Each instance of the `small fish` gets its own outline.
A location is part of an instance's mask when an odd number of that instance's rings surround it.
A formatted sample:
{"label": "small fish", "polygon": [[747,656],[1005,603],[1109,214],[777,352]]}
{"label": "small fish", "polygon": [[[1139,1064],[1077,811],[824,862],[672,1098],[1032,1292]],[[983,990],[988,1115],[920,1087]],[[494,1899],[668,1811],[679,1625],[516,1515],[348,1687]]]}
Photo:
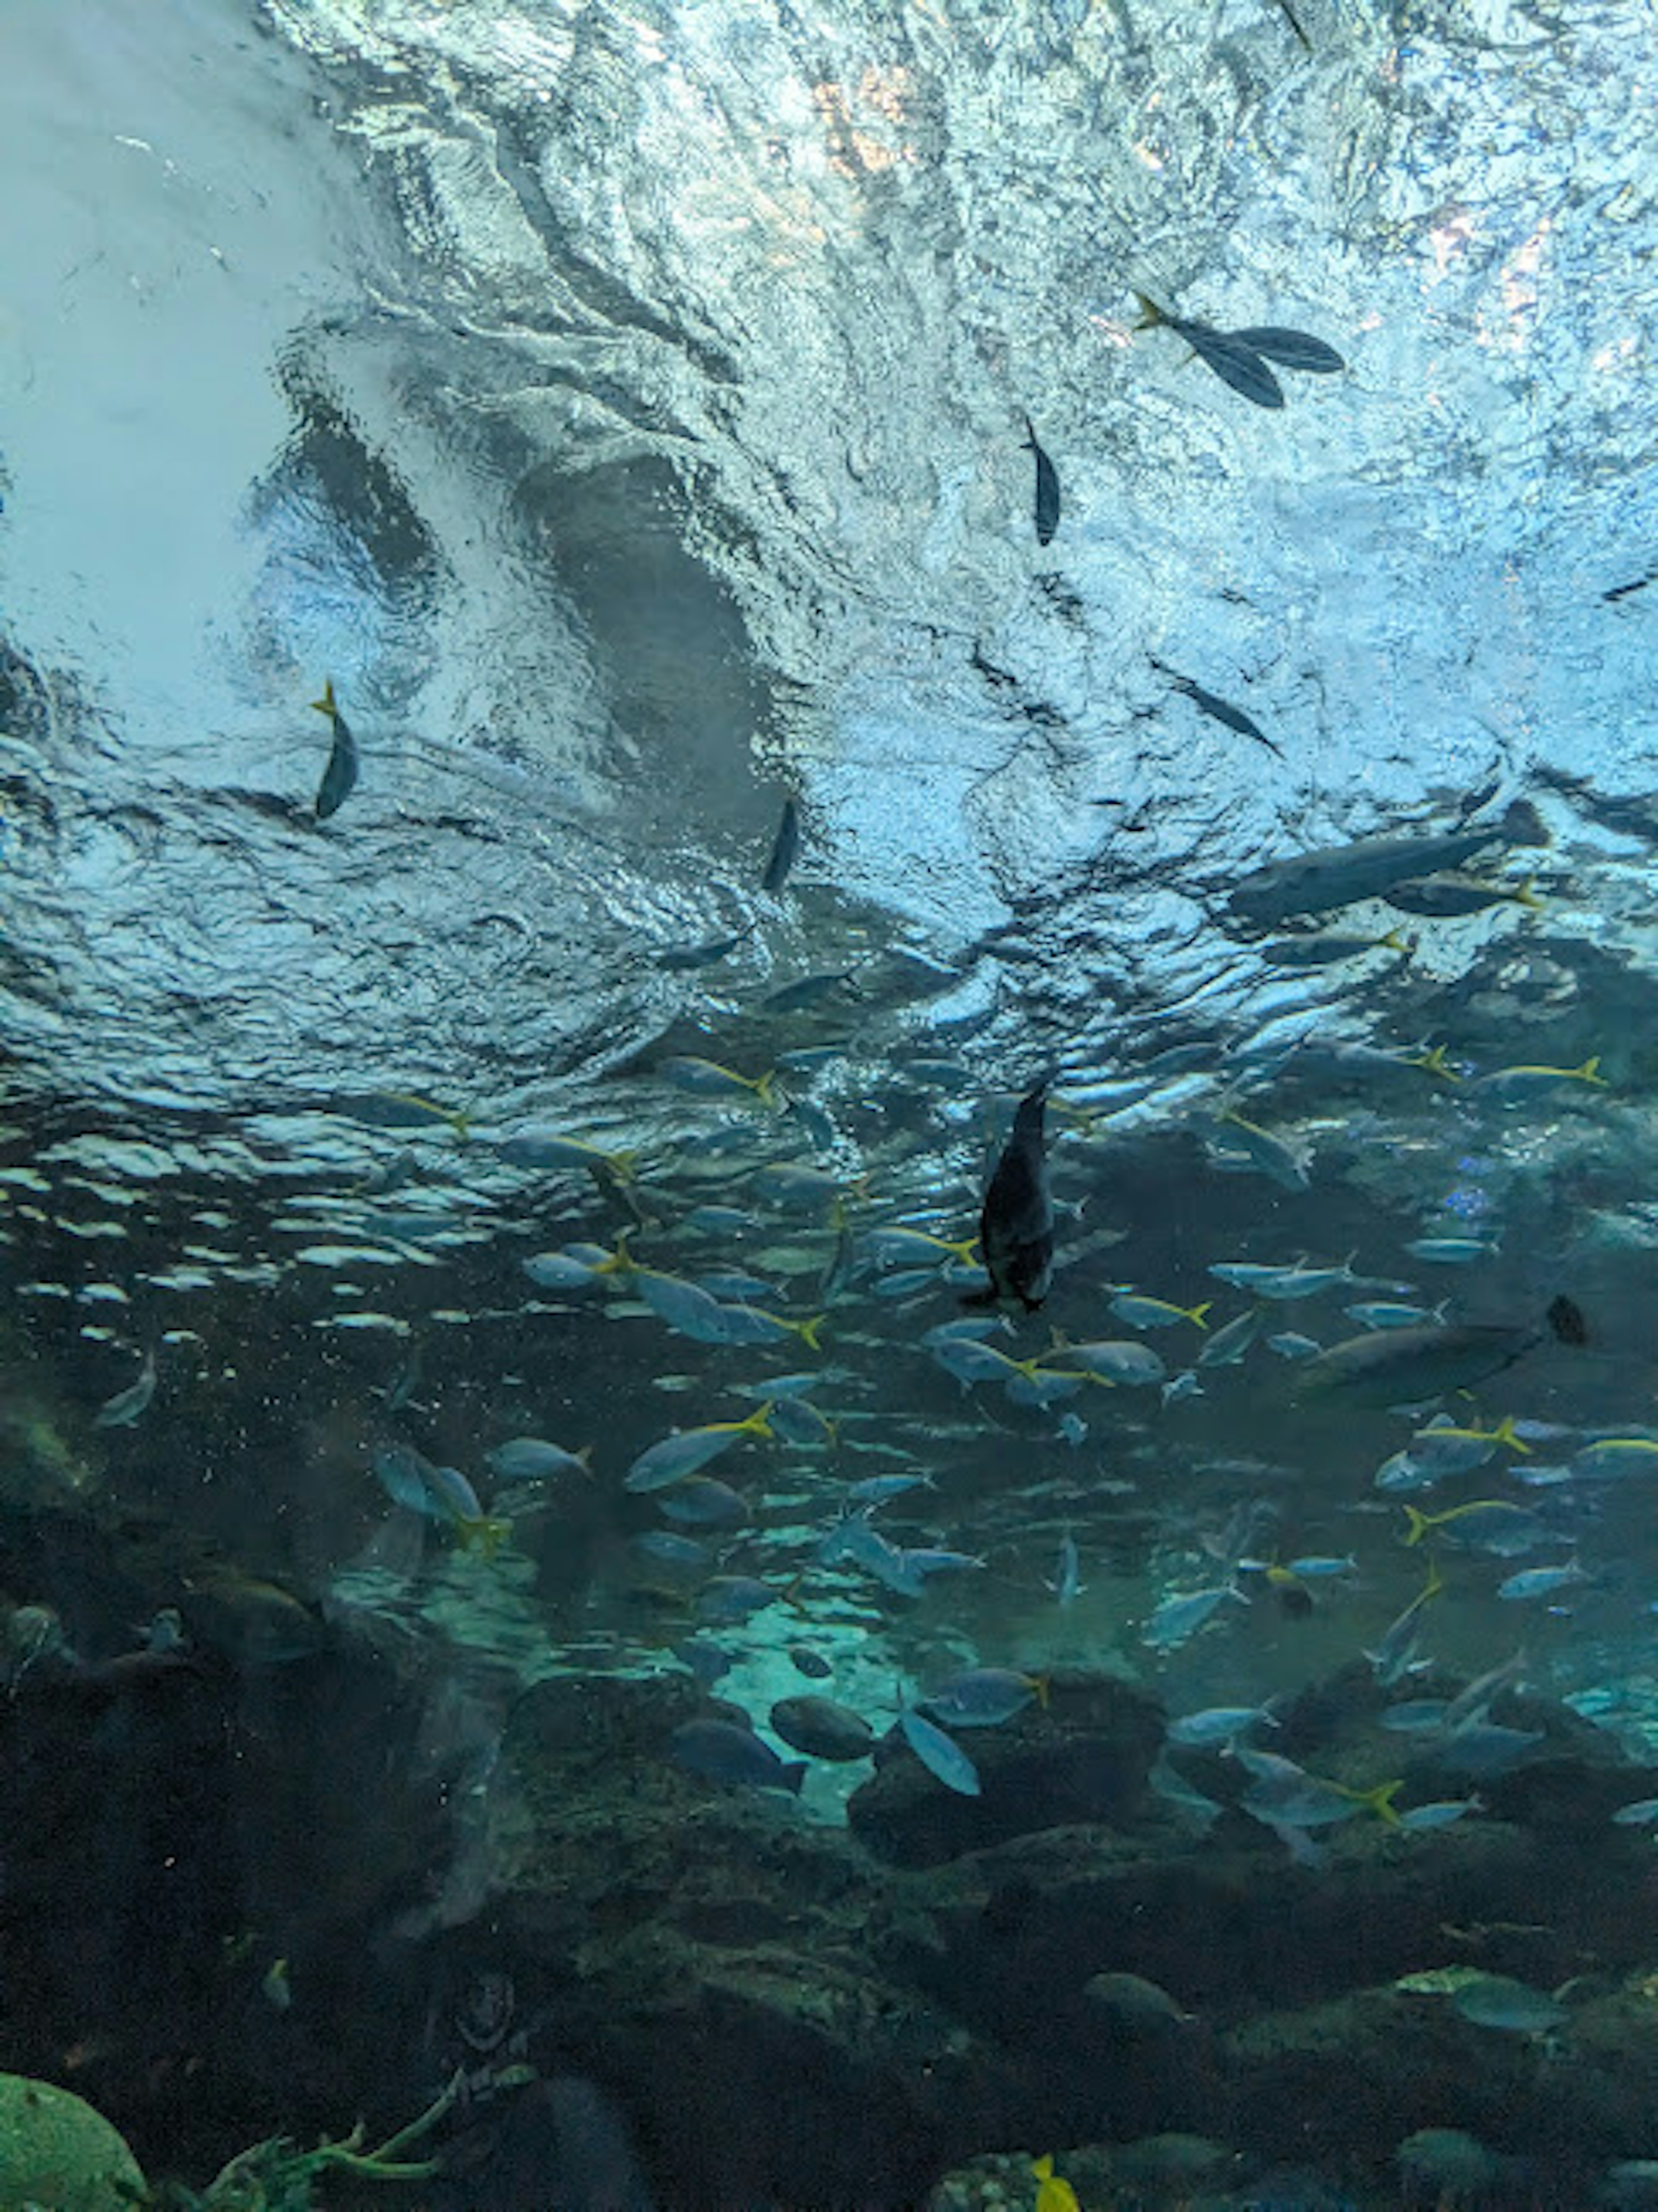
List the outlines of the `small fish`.
{"label": "small fish", "polygon": [[1265,1321],[1265,1309],[1255,1307],[1237,1316],[1210,1336],[1198,1354],[1197,1364],[1199,1370],[1240,1363],[1260,1334]]}
{"label": "small fish", "polygon": [[1396,928],[1376,935],[1329,930],[1274,939],[1260,948],[1263,957],[1276,966],[1303,969],[1321,967],[1357,957],[1382,948],[1408,955],[1414,950],[1412,940],[1403,938]]}
{"label": "small fish", "polygon": [[793,797],[785,799],[781,815],[762,880],[762,890],[774,896],[780,892],[793,868],[799,849],[800,836],[799,812]]}
{"label": "small fish", "polygon": [[1508,1098],[1525,1097],[1565,1084],[1576,1083],[1593,1087],[1607,1088],[1607,1079],[1600,1074],[1600,1057],[1594,1054],[1576,1068],[1525,1064],[1509,1066],[1475,1079],[1468,1086],[1469,1093],[1487,1093]]}
{"label": "small fish", "polygon": [[1144,295],[1136,293],[1143,313],[1138,329],[1163,325],[1186,341],[1194,353],[1224,383],[1258,406],[1271,410],[1281,409],[1284,404],[1283,391],[1259,350],[1207,325],[1168,314]]}
{"label": "small fish", "polygon": [[1283,1332],[1269,1337],[1266,1340],[1269,1349],[1280,1357],[1291,1361],[1301,1362],[1316,1358],[1324,1348],[1321,1341],[1298,1332]]}
{"label": "small fish", "polygon": [[1444,1326],[1448,1300],[1432,1309],[1406,1302],[1384,1300],[1357,1304],[1343,1309],[1346,1317],[1367,1330],[1398,1329],[1422,1326]]}
{"label": "small fish", "polygon": [[1531,878],[1516,886],[1497,879],[1485,879],[1455,873],[1441,873],[1394,885],[1383,894],[1385,902],[1397,910],[1420,918],[1445,919],[1463,917],[1509,902],[1535,912],[1542,912],[1545,902],[1535,893]]}
{"label": "small fish", "polygon": [[1229,1109],[1216,1115],[1212,1130],[1205,1135],[1213,1164],[1224,1167],[1234,1155],[1284,1188],[1297,1192],[1309,1188],[1309,1174],[1308,1158],[1271,1132]]}
{"label": "small fish", "polygon": [[1499,1585],[1496,1594],[1501,1601],[1521,1601],[1557,1595],[1561,1589],[1592,1579],[1575,1559],[1558,1565],[1521,1571],[1509,1577]]}
{"label": "small fish", "polygon": [[1165,1407],[1193,1396],[1205,1395],[1196,1370],[1190,1368],[1173,1376],[1163,1385],[1161,1394],[1162,1401]]}
{"label": "small fish", "polygon": [[1237,1262],[1222,1262],[1211,1265],[1208,1273],[1255,1297],[1282,1303],[1294,1302],[1354,1281],[1350,1261],[1339,1266],[1312,1267],[1299,1263],[1285,1267]]}
{"label": "small fish", "polygon": [[1615,1479],[1629,1474],[1649,1474],[1658,1467],[1658,1439],[1639,1437],[1601,1437],[1584,1446],[1570,1462],[1570,1473],[1574,1479],[1595,1480]]}
{"label": "small fish", "polygon": [[819,1680],[829,1679],[834,1672],[830,1662],[809,1646],[800,1644],[787,1646],[787,1656],[798,1673],[808,1679]]}
{"label": "small fish", "polygon": [[577,1168],[591,1175],[602,1187],[629,1183],[635,1180],[637,1153],[630,1149],[609,1150],[550,1128],[531,1126],[504,1139],[498,1147],[502,1157],[518,1164]]}
{"label": "small fish", "polygon": [[1239,1802],[1242,1808],[1276,1830],[1304,1830],[1341,1824],[1368,1809],[1389,1826],[1401,1825],[1392,1800],[1404,1784],[1401,1777],[1363,1790],[1318,1777],[1278,1754],[1256,1752],[1238,1745],[1236,1755],[1254,1778]]}
{"label": "small fish", "polygon": [[1182,2008],[1167,1990],[1147,1978],[1133,1973],[1108,1972],[1093,1975],[1084,1985],[1084,1994],[1092,2003],[1110,2013],[1127,2025],[1143,2029],[1191,2026],[1198,2016]]}
{"label": "small fish", "polygon": [[1175,672],[1153,657],[1151,665],[1168,678],[1175,689],[1191,700],[1201,713],[1236,732],[1248,736],[1280,758],[1284,757],[1282,748],[1260,728],[1248,714],[1191,679]]}
{"label": "small fish", "polygon": [[1302,1555],[1287,1563],[1286,1572],[1302,1580],[1330,1579],[1357,1572],[1358,1564],[1353,1555]]}
{"label": "small fish", "polygon": [[1508,1416],[1492,1430],[1460,1426],[1444,1414],[1414,1433],[1407,1449],[1413,1466],[1436,1477],[1473,1471],[1488,1462],[1500,1446],[1522,1455],[1529,1454],[1530,1447],[1515,1430],[1512,1418]]}
{"label": "small fish", "polygon": [[878,1506],[919,1486],[933,1486],[933,1477],[925,1474],[890,1474],[865,1477],[851,1485],[845,1494],[847,1498],[860,1505]]}
{"label": "small fish", "polygon": [[637,1455],[623,1480],[623,1488],[631,1492],[648,1492],[669,1487],[702,1468],[744,1436],[756,1435],[770,1438],[775,1435],[768,1417],[773,1409],[768,1402],[740,1421],[711,1423],[690,1430],[677,1431]]}
{"label": "small fish", "polygon": [[1212,1309],[1212,1300],[1185,1309],[1163,1299],[1134,1291],[1130,1285],[1116,1287],[1110,1302],[1110,1312],[1130,1325],[1140,1328],[1165,1328],[1187,1321],[1203,1331],[1207,1329],[1206,1316]]}
{"label": "small fish", "polygon": [[768,1723],[774,1733],[793,1749],[831,1763],[849,1763],[872,1756],[875,1741],[873,1729],[861,1716],[825,1697],[803,1694],[779,1700],[769,1709]]}
{"label": "small fish", "polygon": [[282,1957],[276,1960],[266,1971],[260,1982],[261,1994],[276,2010],[284,2012],[290,2008],[293,2000],[288,1959]]}
{"label": "small fish", "polygon": [[1402,1507],[1409,1523],[1405,1544],[1414,1547],[1425,1535],[1442,1531],[1461,1546],[1500,1556],[1516,1556],[1548,1539],[1547,1526],[1535,1512],[1505,1500],[1471,1500],[1430,1516],[1409,1504]]}
{"label": "small fish", "polygon": [[1342,356],[1325,342],[1302,331],[1275,326],[1251,326],[1227,334],[1278,365],[1300,372],[1316,374],[1342,373],[1347,367]]}
{"label": "small fish", "polygon": [[998,1726],[1037,1700],[1046,1708],[1048,1686],[1047,1676],[1034,1676],[1003,1668],[977,1667],[962,1670],[917,1700],[917,1707],[938,1723],[956,1727]]}
{"label": "small fish", "polygon": [[979,1773],[968,1754],[940,1728],[906,1705],[900,1712],[900,1726],[908,1743],[920,1762],[948,1789],[959,1795],[976,1797],[982,1793]]}
{"label": "small fish", "polygon": [[1070,2184],[1055,2172],[1052,2154],[1045,2154],[1033,2160],[1030,2171],[1039,2185],[1032,2212],[1081,2212],[1079,2201]]}
{"label": "small fish", "polygon": [[1658,580],[1658,571],[1655,571],[1618,586],[1610,588],[1600,595],[1604,603],[1615,603],[1625,598],[1637,593]]}
{"label": "small fish", "polygon": [[1046,1585],[1053,1593],[1060,1607],[1070,1605],[1085,1587],[1080,1581],[1078,1549],[1073,1536],[1067,1532],[1061,1539],[1054,1574]]}
{"label": "small fish", "polygon": [[701,1719],[685,1723],[673,1731],[670,1739],[675,1760],[682,1766],[703,1778],[738,1786],[782,1790],[798,1796],[809,1768],[805,1761],[785,1762],[749,1729],[725,1720]]}
{"label": "small fish", "polygon": [[1206,1624],[1223,1601],[1229,1599],[1245,1605],[1250,1601],[1236,1586],[1229,1583],[1191,1592],[1169,1594],[1161,1601],[1141,1630],[1141,1641],[1153,1650],[1163,1651],[1176,1650]]}
{"label": "small fish", "polygon": [[157,1370],[154,1347],[147,1347],[143,1354],[139,1375],[133,1383],[105,1401],[93,1417],[93,1426],[102,1429],[126,1426],[136,1423],[148,1409],[154,1398],[157,1384]]}
{"label": "small fish", "polygon": [[493,1449],[484,1455],[493,1472],[504,1480],[544,1480],[562,1474],[586,1475],[590,1473],[591,1445],[574,1454],[549,1441],[535,1437],[518,1437]]}
{"label": "small fish", "polygon": [[780,1601],[781,1594],[757,1577],[736,1575],[713,1576],[698,1594],[695,1607],[699,1618],[708,1624],[738,1624]]}
{"label": "small fish", "polygon": [[1057,473],[1050,458],[1037,441],[1029,416],[1025,415],[1027,437],[1023,443],[1035,457],[1035,529],[1039,546],[1048,546],[1056,532],[1060,515],[1060,491]]}
{"label": "small fish", "polygon": [[1565,2008],[1549,1994],[1503,1975],[1478,1973],[1455,1990],[1450,1999],[1453,2008],[1473,2023],[1510,2033],[1535,2035],[1560,2025],[1569,2017]]}
{"label": "small fish", "polygon": [[695,1096],[752,1100],[768,1107],[777,1103],[773,1071],[751,1079],[720,1064],[696,1055],[671,1055],[657,1063],[653,1072],[678,1090]]}
{"label": "small fish", "polygon": [[1430,1832],[1452,1825],[1471,1814],[1477,1814],[1485,1809],[1484,1802],[1475,1794],[1465,1798],[1445,1801],[1435,1801],[1408,1808],[1400,1814],[1400,1826],[1409,1832]]}
{"label": "small fish", "polygon": [[331,678],[325,680],[324,696],[311,703],[313,709],[330,719],[332,735],[331,753],[314,804],[315,817],[319,821],[327,819],[338,810],[356,784],[358,777],[358,757],[355,739],[337,707]]}
{"label": "small fish", "polygon": [[1627,1826],[1649,1826],[1658,1823],[1658,1796],[1625,1803],[1612,1814],[1614,1824]]}
{"label": "small fish", "polygon": [[1054,1351],[1061,1354],[1069,1368],[1081,1371],[1102,1382],[1121,1387],[1155,1387],[1166,1379],[1165,1363],[1155,1351],[1136,1340],[1105,1340],[1074,1346],[1056,1330],[1054,1339]]}
{"label": "small fish", "polygon": [[1407,1243],[1404,1249],[1413,1256],[1429,1265],[1466,1266],[1496,1255],[1500,1248],[1495,1239],[1448,1236],[1420,1237]]}
{"label": "small fish", "polygon": [[654,965],[666,972],[693,971],[721,962],[739,947],[753,933],[753,924],[729,935],[689,945],[665,947],[655,956]]}
{"label": "small fish", "polygon": [[1169,1741],[1183,1747],[1206,1747],[1232,1743],[1238,1736],[1263,1723],[1276,1727],[1278,1723],[1267,1705],[1254,1706],[1217,1706],[1178,1717],[1169,1723],[1166,1732]]}
{"label": "small fish", "polygon": [[683,1526],[730,1529],[741,1527],[750,1520],[750,1509],[741,1494],[725,1483],[709,1476],[694,1474],[665,1492],[659,1509],[667,1519]]}
{"label": "small fish", "polygon": [[463,1546],[491,1559],[511,1530],[511,1522],[486,1516],[471,1481],[458,1470],[432,1463],[410,1444],[398,1443],[376,1449],[372,1462],[374,1472],[389,1497],[398,1504],[440,1525],[450,1528]]}

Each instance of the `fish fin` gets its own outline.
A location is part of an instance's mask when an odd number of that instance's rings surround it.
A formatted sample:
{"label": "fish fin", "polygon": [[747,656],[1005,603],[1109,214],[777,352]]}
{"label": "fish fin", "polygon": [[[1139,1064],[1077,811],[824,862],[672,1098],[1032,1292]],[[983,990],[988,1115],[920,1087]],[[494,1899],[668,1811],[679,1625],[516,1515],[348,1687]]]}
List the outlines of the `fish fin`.
{"label": "fish fin", "polygon": [[1134,326],[1138,330],[1145,330],[1166,324],[1169,319],[1163,311],[1147,295],[1135,289],[1134,295],[1141,311],[1141,320]]}
{"label": "fish fin", "polygon": [[1408,1531],[1405,1540],[1407,1547],[1416,1546],[1432,1525],[1430,1518],[1415,1507],[1406,1504],[1404,1509],[1407,1517]]}
{"label": "fish fin", "polygon": [[331,677],[325,679],[324,694],[320,699],[310,702],[311,708],[332,719],[337,716],[337,709]]}

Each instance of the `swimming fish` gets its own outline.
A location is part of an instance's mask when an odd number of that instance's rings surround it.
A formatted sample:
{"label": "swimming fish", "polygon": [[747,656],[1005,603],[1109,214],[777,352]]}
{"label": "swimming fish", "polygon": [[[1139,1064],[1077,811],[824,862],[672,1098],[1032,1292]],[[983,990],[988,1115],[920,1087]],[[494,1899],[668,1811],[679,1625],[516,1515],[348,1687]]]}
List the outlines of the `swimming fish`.
{"label": "swimming fish", "polygon": [[762,888],[767,893],[775,895],[783,888],[799,853],[800,840],[799,813],[793,796],[785,799],[781,815],[762,881]]}
{"label": "swimming fish", "polygon": [[1469,1386],[1509,1366],[1540,1341],[1543,1332],[1533,1325],[1461,1323],[1454,1325],[1371,1330],[1333,1346],[1301,1368],[1297,1380],[1304,1395],[1326,1397],[1356,1405],[1378,1407],[1419,1403]]}
{"label": "swimming fish", "polygon": [[823,1696],[806,1694],[780,1699],[773,1705],[768,1719],[771,1729],[790,1747],[831,1763],[848,1763],[872,1756],[875,1740],[873,1729],[860,1715]]}
{"label": "swimming fish", "polygon": [[1029,415],[1025,416],[1028,434],[1024,445],[1035,456],[1035,527],[1039,545],[1047,546],[1056,533],[1060,513],[1060,491],[1057,474],[1050,458],[1037,441]]}
{"label": "swimming fish", "polygon": [[484,1455],[492,1470],[505,1480],[544,1480],[558,1474],[589,1474],[592,1446],[574,1453],[547,1440],[533,1437],[518,1437],[492,1449]]}
{"label": "swimming fish", "polygon": [[678,1090],[694,1095],[742,1100],[746,1097],[768,1107],[776,1103],[774,1072],[768,1070],[757,1078],[749,1078],[725,1066],[696,1055],[672,1055],[657,1063],[653,1071]]}
{"label": "swimming fish", "polygon": [[93,1426],[104,1429],[130,1425],[139,1419],[152,1402],[157,1385],[157,1370],[154,1347],[146,1347],[143,1356],[139,1375],[134,1382],[104,1402],[94,1416]]}
{"label": "swimming fish", "polygon": [[1483,879],[1458,873],[1440,873],[1398,884],[1383,894],[1385,902],[1397,910],[1418,917],[1436,919],[1462,918],[1503,902],[1512,902],[1532,911],[1542,911],[1545,902],[1536,895],[1529,878],[1517,887],[1498,879]]}
{"label": "swimming fish", "polygon": [[1204,323],[1169,314],[1145,295],[1136,293],[1143,313],[1139,330],[1163,325],[1186,341],[1194,353],[1224,383],[1258,406],[1272,410],[1284,408],[1284,393],[1260,350]]}
{"label": "swimming fish", "polygon": [[331,678],[325,680],[324,696],[312,703],[312,708],[330,719],[332,734],[331,750],[314,805],[315,817],[319,821],[329,818],[339,809],[354,787],[358,779],[358,757],[354,738],[337,705]]}
{"label": "swimming fish", "polygon": [[686,1431],[677,1431],[647,1449],[633,1462],[623,1481],[623,1488],[631,1492],[647,1492],[669,1487],[704,1467],[744,1436],[757,1435],[770,1438],[775,1434],[768,1419],[771,1407],[767,1403],[741,1421],[712,1423]]}
{"label": "swimming fish", "polygon": [[1044,1139],[1044,1105],[1050,1079],[1044,1079],[1019,1102],[1012,1130],[997,1163],[982,1204],[979,1242],[992,1287],[988,1292],[969,1294],[963,1304],[984,1304],[1017,1300],[1027,1312],[1041,1307],[1052,1279],[1055,1219],[1048,1180]]}
{"label": "swimming fish", "polygon": [[1226,902],[1232,915],[1257,926],[1270,926],[1294,915],[1327,911],[1385,893],[1396,884],[1455,867],[1490,845],[1546,844],[1548,836],[1535,809],[1527,800],[1516,799],[1502,816],[1482,826],[1469,826],[1448,831],[1374,836],[1266,864],[1247,873],[1233,886]]}
{"label": "swimming fish", "polygon": [[1047,1707],[1048,1679],[1001,1668],[977,1667],[961,1670],[918,1700],[918,1707],[936,1722],[956,1727],[998,1726],[1036,1700]]}
{"label": "swimming fish", "polygon": [[798,1796],[808,1769],[806,1761],[785,1762],[748,1728],[714,1718],[689,1721],[675,1729],[670,1738],[674,1759],[682,1766],[703,1778],[739,1786],[783,1790]]}
{"label": "swimming fish", "polygon": [[978,1771],[968,1754],[942,1729],[906,1705],[901,1709],[900,1725],[908,1743],[921,1763],[947,1788],[959,1795],[976,1796],[982,1793]]}
{"label": "swimming fish", "polygon": [[1201,713],[1236,732],[1248,737],[1283,759],[1283,749],[1260,727],[1249,715],[1190,678],[1177,673],[1153,657],[1151,664],[1169,678],[1173,686],[1193,702]]}
{"label": "swimming fish", "polygon": [[440,1525],[450,1528],[463,1546],[491,1559],[511,1530],[511,1522],[486,1515],[471,1482],[458,1469],[435,1465],[408,1443],[398,1443],[376,1449],[372,1462],[374,1472],[389,1497],[398,1504]]}

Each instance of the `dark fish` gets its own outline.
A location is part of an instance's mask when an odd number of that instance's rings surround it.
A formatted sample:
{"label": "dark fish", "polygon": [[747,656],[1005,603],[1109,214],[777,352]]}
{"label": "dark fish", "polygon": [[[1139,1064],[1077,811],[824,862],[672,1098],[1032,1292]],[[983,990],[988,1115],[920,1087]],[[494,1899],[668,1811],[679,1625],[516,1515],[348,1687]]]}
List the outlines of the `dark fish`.
{"label": "dark fish", "polygon": [[785,801],[781,817],[762,882],[762,890],[769,894],[776,894],[781,890],[790,873],[799,848],[799,826],[798,812],[793,799],[788,797]]}
{"label": "dark fish", "polygon": [[808,1769],[805,1762],[783,1762],[757,1737],[739,1725],[720,1720],[693,1720],[675,1729],[671,1738],[674,1758],[679,1765],[704,1778],[740,1786],[780,1790],[798,1795]]}
{"label": "dark fish", "polygon": [[1199,710],[1235,732],[1249,737],[1280,757],[1284,757],[1282,749],[1260,728],[1248,714],[1187,678],[1181,676],[1154,658],[1151,664],[1168,678],[1174,686],[1189,698]]}
{"label": "dark fish", "polygon": [[833,1671],[830,1663],[809,1646],[795,1643],[787,1648],[787,1656],[798,1672],[807,1678],[821,1680],[829,1678]]}
{"label": "dark fish", "polygon": [[1533,1325],[1466,1323],[1445,1327],[1428,1326],[1368,1332],[1331,1346],[1300,1368],[1298,1395],[1327,1397],[1345,1404],[1376,1407],[1422,1403],[1450,1391],[1467,1388],[1507,1368],[1540,1341],[1542,1332]]}
{"label": "dark fish", "polygon": [[1056,533],[1060,514],[1060,494],[1058,476],[1050,458],[1037,440],[1029,415],[1025,416],[1028,435],[1024,444],[1035,457],[1035,527],[1039,545],[1047,546]]}
{"label": "dark fish", "polygon": [[1311,53],[1313,50],[1310,39],[1289,0],[1277,0],[1277,4],[1297,39],[1306,52]]}
{"label": "dark fish", "polygon": [[1658,580],[1658,570],[1604,592],[1600,596],[1604,603],[1614,603],[1639,592]]}
{"label": "dark fish", "polygon": [[336,703],[331,680],[328,678],[322,698],[312,703],[313,709],[330,718],[334,742],[315,803],[316,819],[326,820],[338,810],[356,784],[358,775],[358,759],[355,739]]}
{"label": "dark fish", "polygon": [[986,1304],[1016,1300],[1029,1312],[1040,1308],[1051,1282],[1054,1247],[1054,1215],[1048,1176],[1044,1138],[1044,1105],[1049,1079],[1044,1079],[1019,1103],[1012,1131],[996,1164],[981,1208],[980,1241],[984,1264],[991,1279],[991,1290],[963,1302]]}
{"label": "dark fish", "polygon": [[1285,403],[1282,389],[1261,355],[1236,338],[1202,325],[1165,317],[1169,327],[1185,340],[1201,361],[1226,385],[1258,406],[1270,410],[1282,409]]}
{"label": "dark fish", "polygon": [[769,1724],[775,1734],[793,1749],[829,1762],[846,1763],[872,1756],[875,1733],[861,1716],[829,1698],[808,1694],[780,1699],[770,1708]]}
{"label": "dark fish", "polygon": [[1241,878],[1226,902],[1234,916],[1256,924],[1271,925],[1296,915],[1323,912],[1382,894],[1398,884],[1456,868],[1491,844],[1534,845],[1547,843],[1547,832],[1530,803],[1521,799],[1490,824],[1448,831],[1379,836],[1264,865]]}
{"label": "dark fish", "polygon": [[1277,326],[1254,326],[1225,334],[1280,367],[1313,374],[1332,374],[1344,371],[1346,365],[1342,356],[1326,343],[1306,333]]}

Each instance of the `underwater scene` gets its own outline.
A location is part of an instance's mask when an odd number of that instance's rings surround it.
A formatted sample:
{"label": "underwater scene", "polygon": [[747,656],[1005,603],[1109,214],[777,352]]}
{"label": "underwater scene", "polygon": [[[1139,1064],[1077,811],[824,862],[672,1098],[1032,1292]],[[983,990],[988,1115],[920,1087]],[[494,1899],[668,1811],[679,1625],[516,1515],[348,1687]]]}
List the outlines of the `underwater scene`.
{"label": "underwater scene", "polygon": [[1546,2212],[1658,2205],[1658,391],[1649,0],[64,0],[0,21],[0,2212]]}

